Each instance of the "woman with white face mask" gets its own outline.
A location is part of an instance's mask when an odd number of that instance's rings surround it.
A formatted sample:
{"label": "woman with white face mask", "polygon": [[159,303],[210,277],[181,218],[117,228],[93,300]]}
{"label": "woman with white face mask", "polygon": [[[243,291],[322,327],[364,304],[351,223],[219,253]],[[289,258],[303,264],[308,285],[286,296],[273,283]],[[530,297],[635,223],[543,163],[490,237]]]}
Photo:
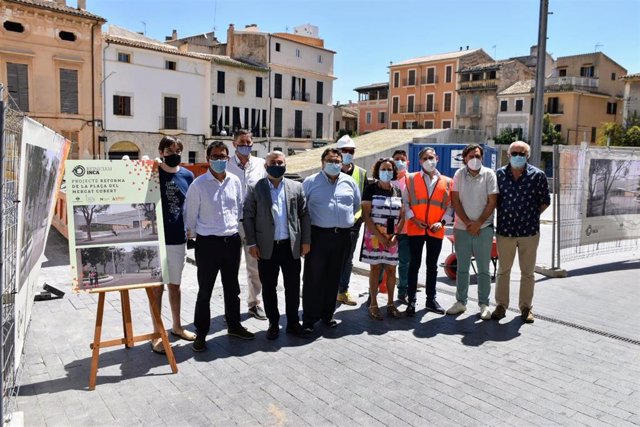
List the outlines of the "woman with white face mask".
{"label": "woman with white face mask", "polygon": [[496,175],[492,169],[482,166],[483,148],[477,144],[469,144],[463,151],[463,160],[465,167],[458,170],[454,176],[454,188],[452,192],[452,203],[455,210],[454,235],[457,258],[456,301],[446,312],[450,315],[462,314],[466,310],[469,282],[469,270],[472,256],[476,258],[478,282],[478,299],[480,307],[480,317],[484,320],[488,320],[492,317],[489,308],[489,296],[491,288],[491,281],[489,269],[493,239],[493,224],[494,212],[497,201],[498,189]]}
{"label": "woman with white face mask", "polygon": [[365,228],[362,245],[360,260],[370,265],[370,297],[369,316],[374,320],[384,320],[377,303],[378,284],[382,269],[387,272],[387,290],[388,302],[386,310],[389,317],[399,318],[400,314],[393,302],[394,296],[396,267],[398,263],[398,240],[397,235],[402,228],[404,220],[401,192],[398,188],[391,185],[391,181],[397,178],[398,173],[396,164],[390,157],[376,161],[373,171],[374,182],[365,186],[362,198],[362,209]]}

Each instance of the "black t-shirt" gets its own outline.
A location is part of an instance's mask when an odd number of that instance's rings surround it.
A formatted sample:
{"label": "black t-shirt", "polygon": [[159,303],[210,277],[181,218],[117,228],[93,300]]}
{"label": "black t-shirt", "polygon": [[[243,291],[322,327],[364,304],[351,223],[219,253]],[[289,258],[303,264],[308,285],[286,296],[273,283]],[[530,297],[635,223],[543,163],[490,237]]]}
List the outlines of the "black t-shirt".
{"label": "black t-shirt", "polygon": [[160,168],[159,170],[161,198],[162,202],[165,243],[170,245],[183,244],[186,242],[186,230],[184,222],[184,211],[187,189],[194,179],[194,175],[187,169],[180,167],[177,173],[169,173]]}
{"label": "black t-shirt", "polygon": [[389,189],[384,189],[379,186],[376,181],[372,183],[365,185],[364,190],[362,196],[362,201],[372,201],[374,196],[376,195],[388,197],[401,197],[401,193],[399,189],[393,186]]}

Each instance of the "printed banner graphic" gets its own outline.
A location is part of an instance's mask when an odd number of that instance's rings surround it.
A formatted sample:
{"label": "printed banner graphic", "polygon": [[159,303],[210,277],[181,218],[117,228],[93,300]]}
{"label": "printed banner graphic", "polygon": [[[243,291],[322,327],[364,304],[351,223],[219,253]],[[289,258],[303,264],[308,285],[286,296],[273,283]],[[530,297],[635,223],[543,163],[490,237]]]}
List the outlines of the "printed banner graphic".
{"label": "printed banner graphic", "polygon": [[160,196],[159,178],[156,164],[149,160],[130,161],[126,160],[67,160],[66,178],[70,257],[74,292],[112,289],[125,289],[153,285],[161,285],[164,277],[168,277]]}

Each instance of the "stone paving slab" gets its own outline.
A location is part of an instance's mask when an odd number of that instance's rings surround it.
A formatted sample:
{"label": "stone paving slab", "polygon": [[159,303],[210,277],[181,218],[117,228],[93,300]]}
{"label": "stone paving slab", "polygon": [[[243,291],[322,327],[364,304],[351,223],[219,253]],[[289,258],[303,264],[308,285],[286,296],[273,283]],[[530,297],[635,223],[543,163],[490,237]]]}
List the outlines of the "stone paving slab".
{"label": "stone paving slab", "polygon": [[[336,317],[343,322],[335,330],[320,326],[312,339],[299,339],[283,332],[277,341],[266,341],[267,322],[247,318],[244,286],[241,293],[244,324],[258,335],[253,342],[228,338],[223,320],[222,287],[217,282],[212,297],[212,325],[207,352],[195,354],[188,343],[171,337],[180,372],[172,375],[165,358],[152,353],[148,343],[140,343],[130,349],[114,347],[101,352],[96,391],[87,390],[97,296],[68,294],[62,299],[35,303],[24,358],[25,363],[17,409],[23,412],[25,426],[139,425],[275,425],[279,426],[372,425],[412,426],[431,425],[638,425],[640,421],[640,345],[605,336],[607,332],[640,341],[640,313],[636,307],[640,292],[637,283],[640,262],[627,254],[624,263],[617,261],[619,255],[572,263],[567,266],[584,273],[563,279],[541,279],[536,287],[535,310],[541,317],[532,325],[524,325],[512,310],[501,322],[482,322],[473,301],[465,314],[454,317],[426,313],[420,292],[416,318],[369,320],[364,306],[368,277],[353,274],[352,293],[358,296],[358,307],[339,306]],[[145,333],[152,330],[145,291],[135,290],[131,292],[134,333]],[[197,287],[195,266],[187,265],[184,274],[182,319],[191,328]],[[120,303],[116,293],[107,295],[103,333],[104,339],[122,336]],[[61,260],[50,259],[41,276],[42,281],[70,293],[69,267]],[[437,286],[442,306],[453,304],[455,287],[442,275]],[[167,296],[162,309],[165,325],[171,325]],[[241,267],[240,282],[246,284],[246,274]],[[280,288],[279,300],[284,313],[284,297]]]}

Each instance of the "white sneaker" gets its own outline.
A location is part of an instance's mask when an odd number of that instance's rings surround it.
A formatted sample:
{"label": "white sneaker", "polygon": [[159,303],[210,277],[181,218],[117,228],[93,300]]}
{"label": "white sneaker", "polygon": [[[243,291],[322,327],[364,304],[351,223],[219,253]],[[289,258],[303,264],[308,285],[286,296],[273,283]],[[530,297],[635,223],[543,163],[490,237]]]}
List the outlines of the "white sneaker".
{"label": "white sneaker", "polygon": [[447,315],[455,315],[460,314],[466,311],[466,305],[458,301],[456,301],[446,312]]}
{"label": "white sneaker", "polygon": [[480,318],[483,320],[487,320],[491,319],[491,312],[489,309],[488,305],[482,304],[480,306]]}

